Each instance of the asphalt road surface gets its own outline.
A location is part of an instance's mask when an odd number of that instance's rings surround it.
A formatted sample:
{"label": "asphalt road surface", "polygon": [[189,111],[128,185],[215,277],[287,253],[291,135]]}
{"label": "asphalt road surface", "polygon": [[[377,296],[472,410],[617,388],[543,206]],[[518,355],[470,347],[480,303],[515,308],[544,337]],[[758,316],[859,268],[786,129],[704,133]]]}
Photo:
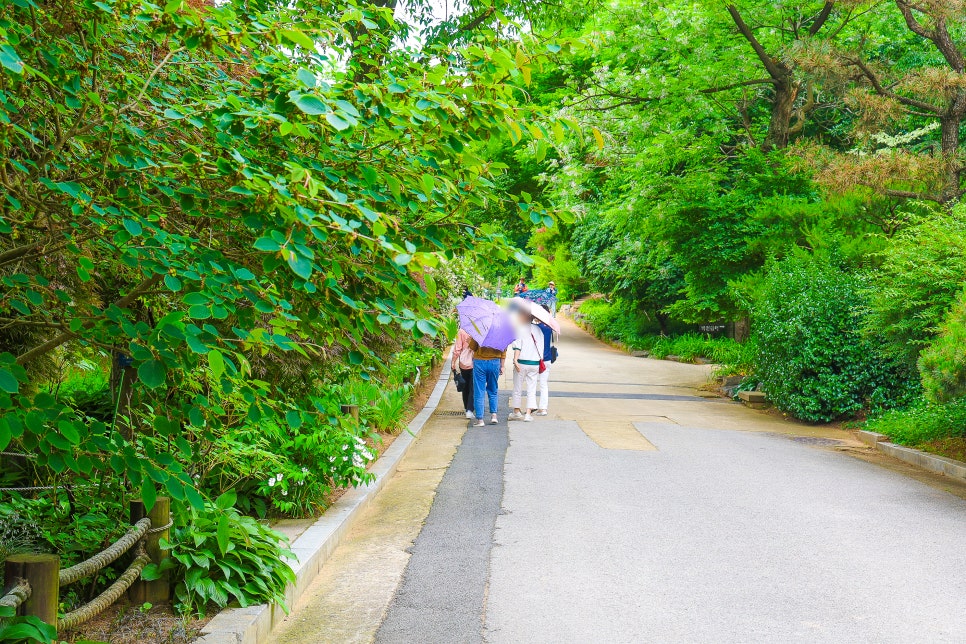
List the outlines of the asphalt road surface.
{"label": "asphalt road surface", "polygon": [[[313,603],[300,605],[294,617],[300,636],[277,641],[414,643],[823,642],[966,642],[966,493],[961,486],[896,465],[858,445],[846,431],[800,425],[717,398],[702,390],[710,368],[630,357],[599,343],[567,322],[559,362],[553,367],[550,417],[465,430],[465,421],[451,419],[433,431],[466,433],[434,490],[422,488],[411,493],[428,495],[422,513],[414,511],[397,545],[411,556],[392,559],[399,570],[386,572],[381,592],[370,591],[357,605],[331,607],[334,595],[351,592],[352,578],[373,569],[364,556],[339,558],[328,576],[349,588],[321,582]],[[451,393],[443,405],[460,407]],[[419,442],[435,440],[431,431]]]}

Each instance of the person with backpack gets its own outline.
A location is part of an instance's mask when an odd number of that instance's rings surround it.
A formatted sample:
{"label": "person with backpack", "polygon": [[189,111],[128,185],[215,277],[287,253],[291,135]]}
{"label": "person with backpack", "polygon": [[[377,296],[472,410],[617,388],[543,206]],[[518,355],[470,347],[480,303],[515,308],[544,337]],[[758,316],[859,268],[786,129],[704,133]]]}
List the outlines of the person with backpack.
{"label": "person with backpack", "polygon": [[475,419],[474,406],[474,393],[475,383],[473,375],[473,350],[470,345],[472,338],[466,331],[460,329],[457,335],[452,352],[452,368],[457,385],[457,389],[461,392],[465,412],[467,419]]}
{"label": "person with backpack", "polygon": [[534,415],[541,416],[548,416],[549,392],[549,377],[551,364],[556,360],[557,352],[554,342],[553,331],[549,326],[542,322],[538,322],[537,326],[541,331],[543,335],[543,351],[544,371],[539,374],[539,400],[537,410]]}
{"label": "person with backpack", "polygon": [[[512,402],[513,412],[509,415],[509,420],[521,420],[528,422],[533,420],[532,415],[537,409],[537,390],[541,368],[544,364],[543,360],[544,350],[544,333],[534,322],[533,316],[526,312],[519,311],[519,325],[517,331],[517,338],[512,346],[515,375]],[[527,403],[526,412],[522,412],[522,388],[525,384],[527,391]]]}

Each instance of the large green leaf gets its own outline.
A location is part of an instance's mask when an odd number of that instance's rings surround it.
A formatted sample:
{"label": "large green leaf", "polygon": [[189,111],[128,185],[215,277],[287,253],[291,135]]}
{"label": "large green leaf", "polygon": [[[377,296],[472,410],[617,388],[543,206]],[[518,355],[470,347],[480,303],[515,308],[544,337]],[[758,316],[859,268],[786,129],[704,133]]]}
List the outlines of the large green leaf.
{"label": "large green leaf", "polygon": [[138,368],[138,375],[141,381],[150,388],[154,389],[160,387],[165,384],[167,369],[161,361],[155,359],[151,359],[141,364]]}

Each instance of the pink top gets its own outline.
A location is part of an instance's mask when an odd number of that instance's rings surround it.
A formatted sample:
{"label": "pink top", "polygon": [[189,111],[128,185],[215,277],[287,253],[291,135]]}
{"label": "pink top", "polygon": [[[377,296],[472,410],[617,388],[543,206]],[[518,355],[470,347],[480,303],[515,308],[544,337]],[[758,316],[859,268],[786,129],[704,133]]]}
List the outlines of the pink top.
{"label": "pink top", "polygon": [[452,369],[473,369],[473,350],[470,346],[471,336],[465,331],[460,329],[454,344],[452,355]]}

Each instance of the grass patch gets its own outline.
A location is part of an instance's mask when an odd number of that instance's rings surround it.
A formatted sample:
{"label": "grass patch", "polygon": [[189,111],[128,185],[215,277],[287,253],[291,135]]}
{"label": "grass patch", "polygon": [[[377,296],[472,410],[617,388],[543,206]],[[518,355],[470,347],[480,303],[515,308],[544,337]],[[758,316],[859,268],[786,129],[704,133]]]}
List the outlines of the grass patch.
{"label": "grass patch", "polygon": [[887,411],[867,421],[864,429],[886,435],[895,443],[929,450],[930,445],[933,449],[940,449],[945,441],[962,439],[966,438],[966,398],[946,404],[931,403],[924,400],[904,409]]}

